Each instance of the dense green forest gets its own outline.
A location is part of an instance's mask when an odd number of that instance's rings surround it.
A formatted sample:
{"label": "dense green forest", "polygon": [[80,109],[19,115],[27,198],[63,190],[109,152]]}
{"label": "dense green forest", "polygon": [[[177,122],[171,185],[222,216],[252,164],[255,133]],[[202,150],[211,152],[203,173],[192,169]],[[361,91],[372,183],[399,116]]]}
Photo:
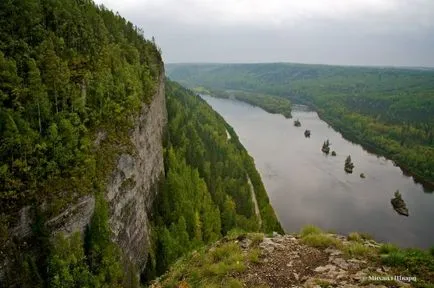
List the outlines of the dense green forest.
{"label": "dense green forest", "polygon": [[[150,41],[145,40],[140,30],[125,19],[102,7],[95,6],[92,1],[24,0],[22,1],[0,1],[0,202],[3,212],[10,214],[23,205],[48,197],[58,211],[63,204],[57,201],[68,201],[69,196],[89,193],[95,189],[95,181],[101,169],[99,156],[92,151],[92,142],[96,129],[102,126],[114,133],[124,133],[131,124],[131,118],[124,111],[134,111],[138,114],[142,102],[148,102],[154,93],[163,66],[158,48]],[[56,195],[55,191],[68,191],[67,195]]]}
{"label": "dense green forest", "polygon": [[[141,30],[120,16],[88,0],[21,0],[0,2],[0,206],[0,253],[8,259],[9,268],[0,286],[27,287],[137,287],[136,268],[125,259],[117,245],[111,241],[111,232],[108,224],[109,210],[104,195],[107,176],[114,169],[117,157],[122,153],[133,153],[133,147],[128,134],[143,105],[149,103],[163,77],[163,65],[159,49],[154,42],[145,39]],[[235,229],[249,231],[282,231],[252,159],[243,148],[233,130],[203,101],[189,91],[174,83],[167,82],[169,119],[165,157],[166,180],[162,181],[153,216],[153,249],[148,262],[147,278],[164,272],[168,265],[189,250],[215,240]],[[46,222],[80,197],[90,194],[96,197],[94,214],[84,234],[77,232],[71,235],[53,234]],[[18,211],[25,206],[30,207],[30,214],[35,220],[31,227],[32,235],[23,242],[9,234],[19,217]],[[96,142],[96,136],[102,129],[106,134],[105,140]],[[259,215],[256,214],[252,193],[257,198]]]}
{"label": "dense green forest", "polygon": [[318,65],[290,64],[276,64],[224,64],[188,65],[176,64],[168,66],[167,72],[170,77],[189,87],[201,86],[217,90],[243,90],[249,92],[269,94],[288,98],[297,103],[307,104],[315,108],[321,117],[342,133],[346,138],[360,143],[369,149],[386,156],[398,163],[403,169],[409,171],[418,179],[428,183],[434,183],[434,70],[420,69],[357,67]]}
{"label": "dense green forest", "polygon": [[[0,243],[2,263],[5,256],[12,267],[0,287],[110,287],[125,286],[126,281],[134,281],[134,277],[128,276],[117,247],[110,240],[111,234],[108,224],[108,209],[103,196],[108,172],[113,170],[117,154],[132,148],[128,133],[143,104],[151,101],[163,72],[163,64],[159,50],[153,42],[145,39],[141,30],[120,16],[87,0],[0,0]],[[58,235],[53,239],[45,222],[79,197],[88,194],[96,195],[97,200],[94,215],[84,238],[79,233],[68,238]],[[25,242],[16,241],[8,234],[18,217],[17,210],[28,204],[36,221],[32,226],[33,237]],[[107,134],[106,141],[102,141],[97,149],[93,143],[97,133],[102,128]]]}
{"label": "dense green forest", "polygon": [[[233,129],[203,100],[192,92],[174,82],[167,81],[166,86],[167,107],[169,116],[168,135],[165,151],[166,180],[154,204],[153,223],[153,251],[150,255],[145,277],[149,279],[164,272],[169,265],[186,252],[216,240],[234,230],[271,232],[275,231],[282,232],[252,158],[248,154],[239,141]],[[252,191],[257,199],[260,216],[256,215],[252,198]],[[250,178],[252,186],[248,183]]]}

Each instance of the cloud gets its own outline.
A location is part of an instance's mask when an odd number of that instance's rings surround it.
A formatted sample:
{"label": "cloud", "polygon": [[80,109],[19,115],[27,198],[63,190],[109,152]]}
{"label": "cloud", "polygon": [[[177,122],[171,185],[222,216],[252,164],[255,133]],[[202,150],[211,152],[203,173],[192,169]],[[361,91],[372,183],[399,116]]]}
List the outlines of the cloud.
{"label": "cloud", "polygon": [[285,61],[338,64],[434,66],[434,53],[431,52],[434,47],[434,0],[315,0],[217,0],[97,0],[96,2],[116,11],[143,29],[148,37],[155,36],[168,62],[252,62]]}

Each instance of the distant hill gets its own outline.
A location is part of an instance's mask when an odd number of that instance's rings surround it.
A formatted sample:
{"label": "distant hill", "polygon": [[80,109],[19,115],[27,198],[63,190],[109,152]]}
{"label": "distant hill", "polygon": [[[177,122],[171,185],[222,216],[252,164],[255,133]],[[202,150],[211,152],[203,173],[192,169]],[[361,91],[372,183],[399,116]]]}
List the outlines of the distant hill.
{"label": "distant hill", "polygon": [[300,103],[309,105],[316,109],[320,116],[335,128],[343,133],[345,137],[362,144],[368,149],[387,156],[427,185],[434,183],[434,69],[360,67],[280,63],[261,64],[178,64],[168,65],[166,72],[170,77],[189,87],[201,86],[205,88],[220,90],[240,90],[252,93],[261,93],[289,98],[292,103]]}

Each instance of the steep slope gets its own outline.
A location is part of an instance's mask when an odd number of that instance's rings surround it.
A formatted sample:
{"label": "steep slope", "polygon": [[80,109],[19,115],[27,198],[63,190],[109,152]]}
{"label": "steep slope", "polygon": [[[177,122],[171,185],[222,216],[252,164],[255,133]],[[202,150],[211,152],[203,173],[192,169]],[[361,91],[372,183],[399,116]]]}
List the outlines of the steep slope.
{"label": "steep slope", "polygon": [[24,0],[24,1],[0,1],[0,207],[0,286],[13,287],[134,286],[138,273],[144,267],[149,246],[149,223],[148,218],[158,182],[164,175],[162,138],[167,120],[164,90],[164,68],[159,50],[153,42],[144,39],[141,31],[131,23],[103,7],[97,7],[92,1]]}
{"label": "steep slope", "polygon": [[182,84],[192,88],[199,86],[212,90],[237,90],[281,96],[288,98],[293,102],[311,105],[316,109],[320,116],[346,137],[377,153],[384,155],[398,163],[405,171],[409,171],[419,180],[425,183],[428,188],[434,184],[434,75],[433,70],[363,67],[352,67],[275,63],[268,64],[206,64],[189,65],[178,64],[168,65],[167,70],[168,75]]}
{"label": "steep slope", "polygon": [[167,106],[169,119],[165,155],[166,180],[154,204],[155,208],[153,215],[154,246],[144,278],[150,279],[162,273],[179,257],[191,250],[216,240],[234,230],[271,232],[283,230],[277,220],[259,175],[255,168],[253,160],[240,143],[233,129],[200,97],[176,83],[168,81],[166,85]]}

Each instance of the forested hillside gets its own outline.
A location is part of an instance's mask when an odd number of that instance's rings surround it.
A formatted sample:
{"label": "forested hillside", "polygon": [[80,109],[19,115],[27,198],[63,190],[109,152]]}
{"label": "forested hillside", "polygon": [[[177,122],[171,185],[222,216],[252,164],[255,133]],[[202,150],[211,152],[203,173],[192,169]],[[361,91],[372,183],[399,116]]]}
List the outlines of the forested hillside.
{"label": "forested hillside", "polygon": [[170,77],[189,87],[203,86],[210,89],[231,90],[244,90],[250,92],[270,94],[289,98],[294,102],[308,104],[314,107],[320,115],[348,138],[392,159],[421,180],[434,183],[434,70],[361,67],[344,67],[320,65],[288,64],[227,64],[191,65],[174,64],[168,66],[167,72]]}
{"label": "forested hillside", "polygon": [[[97,157],[91,150],[93,133],[98,126],[125,127],[131,124],[128,115],[132,111],[138,113],[142,101],[147,102],[155,92],[156,81],[162,69],[161,57],[156,46],[152,42],[145,40],[139,29],[125,19],[102,7],[95,6],[92,1],[26,0],[24,1],[0,1],[0,186],[0,199],[3,213],[12,212],[18,207],[44,196],[59,200],[55,192],[64,190],[76,193],[88,193],[94,189],[93,178],[98,176]],[[62,195],[61,200],[67,200],[68,195]]]}
{"label": "forested hillside", "polygon": [[[103,194],[108,174],[113,170],[116,158],[120,153],[132,149],[128,133],[143,104],[151,101],[163,72],[163,64],[159,50],[153,42],[144,39],[142,32],[130,22],[103,7],[98,7],[89,0],[29,0],[11,1],[0,1],[0,243],[1,287],[117,287],[134,280],[135,276],[127,275],[118,247],[112,243],[111,231],[108,223],[109,211]],[[47,220],[63,211],[67,205],[72,205],[77,198],[84,195],[92,195],[96,200],[93,216],[84,239],[79,232],[66,239],[60,234],[51,240],[52,232],[46,224]],[[15,236],[19,231],[11,229],[18,221],[29,221],[29,214],[36,221],[30,226],[32,237],[20,242]],[[97,132],[102,130],[107,141],[96,141]],[[23,206],[27,208],[19,218],[18,212]]]}
{"label": "forested hillside", "polygon": [[[168,133],[165,154],[166,179],[163,188],[154,203],[153,226],[154,247],[148,262],[146,278],[150,279],[160,274],[179,257],[188,251],[214,241],[234,230],[273,232],[283,232],[277,220],[259,175],[252,159],[240,143],[233,129],[201,98],[175,82],[167,81],[166,86],[167,107],[169,116]],[[257,200],[259,211],[256,215],[252,193]]]}

